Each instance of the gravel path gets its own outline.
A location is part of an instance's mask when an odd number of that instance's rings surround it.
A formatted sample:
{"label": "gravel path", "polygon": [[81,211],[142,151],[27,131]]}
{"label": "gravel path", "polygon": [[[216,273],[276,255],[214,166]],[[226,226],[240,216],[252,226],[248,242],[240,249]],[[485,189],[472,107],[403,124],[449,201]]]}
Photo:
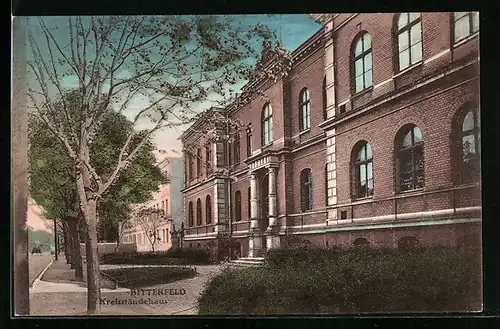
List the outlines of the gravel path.
{"label": "gravel path", "polygon": [[[106,289],[101,289],[101,315],[178,315],[197,314],[197,299],[212,276],[220,272],[224,266],[220,265],[200,265],[196,267],[198,274],[194,277],[166,284],[156,285],[142,289],[157,289],[162,291],[165,295],[156,295],[152,293],[148,296],[146,291],[143,295],[132,295],[128,289],[122,288],[114,290]],[[31,315],[42,316],[55,316],[86,315],[86,288],[74,283],[57,283],[42,281],[30,292],[30,299]],[[115,265],[102,265],[101,269],[119,268]],[[129,268],[138,266],[125,266]]]}

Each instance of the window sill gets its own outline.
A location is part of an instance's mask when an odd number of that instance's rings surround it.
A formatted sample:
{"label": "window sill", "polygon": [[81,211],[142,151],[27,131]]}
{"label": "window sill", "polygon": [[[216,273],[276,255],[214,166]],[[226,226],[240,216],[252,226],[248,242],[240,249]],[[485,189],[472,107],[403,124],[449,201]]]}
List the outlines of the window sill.
{"label": "window sill", "polygon": [[423,60],[421,60],[417,62],[408,67],[407,67],[402,70],[401,70],[392,77],[395,78],[396,78],[409,72],[417,68],[422,66],[423,64]]}
{"label": "window sill", "polygon": [[351,95],[351,100],[354,99],[358,98],[364,95],[369,93],[373,90],[373,86],[370,86],[370,87],[363,89],[363,90]]}
{"label": "window sill", "polygon": [[457,48],[471,40],[475,38],[479,35],[479,31],[478,31],[464,38],[453,43],[452,48]]}
{"label": "window sill", "polygon": [[273,145],[273,141],[271,141],[271,142],[261,147],[261,149],[262,151],[272,146]]}
{"label": "window sill", "polygon": [[306,129],[305,129],[300,132],[299,133],[298,135],[300,136],[305,134],[309,132],[310,132],[310,130],[312,129],[308,128]]}
{"label": "window sill", "polygon": [[350,205],[357,205],[372,202],[374,198],[372,197],[374,196],[367,196],[369,197],[356,198],[352,198],[351,201]]}
{"label": "window sill", "polygon": [[396,197],[401,196],[399,197],[404,197],[409,195],[413,195],[413,194],[417,195],[424,191],[424,188],[418,188],[416,189],[401,191],[395,194]]}

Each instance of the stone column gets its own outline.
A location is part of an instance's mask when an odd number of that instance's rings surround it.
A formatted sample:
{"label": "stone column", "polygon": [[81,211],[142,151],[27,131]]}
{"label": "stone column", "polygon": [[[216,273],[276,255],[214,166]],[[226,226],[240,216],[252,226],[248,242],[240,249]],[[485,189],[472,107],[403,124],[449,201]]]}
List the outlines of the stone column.
{"label": "stone column", "polygon": [[277,223],[277,204],[276,181],[276,169],[271,167],[268,172],[269,186],[268,192],[269,206],[269,226],[268,230],[272,229],[272,228],[276,227]]}
{"label": "stone column", "polygon": [[250,210],[251,223],[250,227],[251,231],[257,230],[258,228],[258,220],[257,215],[258,217],[257,201],[258,203],[257,194],[257,179],[256,174],[252,173],[250,176],[250,188],[251,192],[250,205],[251,209]]}
{"label": "stone column", "polygon": [[277,222],[277,202],[276,179],[276,169],[272,167],[268,170],[269,186],[269,190],[268,194],[269,204],[269,225],[266,231],[266,245],[267,249],[275,248],[279,247],[280,243],[280,238],[278,234],[277,236],[278,231]]}
{"label": "stone column", "polygon": [[251,220],[250,226],[249,249],[249,257],[260,257],[262,253],[262,232],[260,232],[258,224],[258,210],[257,201],[258,203],[257,194],[257,177],[255,173],[250,174],[251,204],[250,214]]}

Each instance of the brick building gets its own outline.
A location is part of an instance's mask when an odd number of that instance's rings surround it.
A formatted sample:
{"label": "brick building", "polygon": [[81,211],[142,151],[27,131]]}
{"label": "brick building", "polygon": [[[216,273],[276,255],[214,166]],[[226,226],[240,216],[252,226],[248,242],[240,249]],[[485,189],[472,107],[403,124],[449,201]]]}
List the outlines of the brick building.
{"label": "brick building", "polygon": [[[126,223],[126,228],[123,229],[122,242],[127,243],[135,243],[139,252],[152,251],[152,241],[155,241],[154,246],[155,251],[164,251],[178,246],[177,236],[172,236],[172,232],[175,228],[180,226],[184,216],[181,191],[183,184],[183,160],[179,157],[168,157],[160,161],[158,165],[164,175],[168,177],[168,183],[160,186],[158,191],[152,195],[151,200],[143,204],[138,205],[134,205],[135,210],[141,207],[159,209],[163,210],[163,216],[151,215],[151,218],[144,218],[138,219],[133,217],[130,221]],[[155,237],[148,237],[146,231],[154,231]]]}
{"label": "brick building", "polygon": [[[446,244],[452,245],[481,243],[481,214],[479,96],[479,35],[477,13],[442,13],[365,14],[316,14],[312,17],[324,26],[291,54],[293,65],[288,75],[276,81],[255,78],[243,88],[247,91],[262,89],[266,97],[257,93],[244,105],[210,109],[182,136],[186,160],[185,210],[186,243],[194,247],[210,248],[221,257],[229,252],[239,256],[260,257],[266,249],[288,244],[306,243],[333,247],[348,247],[368,244],[375,247]],[[216,114],[245,124],[234,138],[206,141],[204,128]],[[275,63],[274,56],[263,55],[261,66],[272,68]],[[231,128],[218,126],[223,135]]]}

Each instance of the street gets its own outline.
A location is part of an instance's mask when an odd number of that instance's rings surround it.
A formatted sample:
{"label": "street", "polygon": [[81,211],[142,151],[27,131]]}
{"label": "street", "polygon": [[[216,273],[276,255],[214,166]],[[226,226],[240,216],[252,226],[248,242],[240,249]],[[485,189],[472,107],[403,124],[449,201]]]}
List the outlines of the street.
{"label": "street", "polygon": [[54,257],[54,256],[49,253],[44,253],[40,254],[29,254],[29,276],[30,288],[36,278],[44,269],[50,262]]}

